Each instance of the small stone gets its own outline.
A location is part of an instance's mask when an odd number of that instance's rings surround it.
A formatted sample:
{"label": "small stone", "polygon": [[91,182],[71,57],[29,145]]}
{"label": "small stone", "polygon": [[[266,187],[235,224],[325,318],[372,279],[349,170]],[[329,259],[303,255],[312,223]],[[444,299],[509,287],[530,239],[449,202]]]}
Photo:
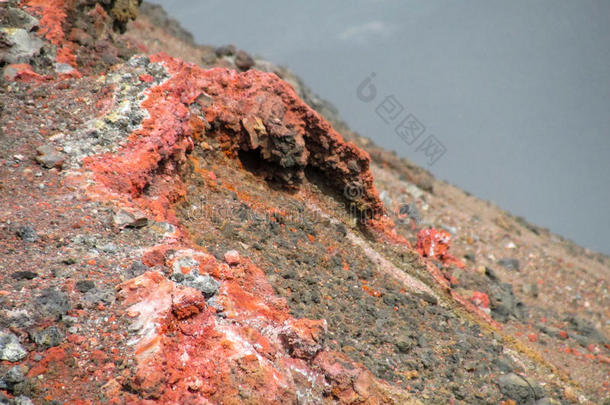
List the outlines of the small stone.
{"label": "small stone", "polygon": [[4,313],[0,315],[0,319],[4,318],[4,322],[0,320],[8,327],[20,329],[25,329],[30,327],[34,322],[30,314],[27,310],[23,309],[17,309],[13,310],[7,310],[3,311]]}
{"label": "small stone", "polygon": [[485,267],[484,269],[484,273],[490,280],[494,282],[498,282],[499,281],[499,277],[497,275],[494,270],[488,267]]}
{"label": "small stone", "polygon": [[59,74],[69,74],[76,70],[71,65],[64,63],[56,63],[54,64],[55,68],[55,72]]}
{"label": "small stone", "polygon": [[100,250],[106,253],[115,253],[117,250],[117,248],[115,244],[110,242],[99,247]]}
{"label": "small stone", "polygon": [[438,303],[438,299],[433,295],[425,291],[420,291],[413,294],[415,295],[415,296],[432,305],[437,305]]}
{"label": "small stone", "polygon": [[140,261],[136,261],[132,263],[132,265],[126,270],[125,277],[127,279],[129,279],[134,278],[143,274],[150,268]]}
{"label": "small stone", "polygon": [[361,168],[357,161],[353,159],[352,159],[347,162],[347,165],[349,169],[349,170],[355,173],[360,173],[362,169]]}
{"label": "small stone", "polygon": [[200,388],[202,387],[203,383],[200,378],[195,377],[193,377],[189,379],[188,386],[189,390],[194,392],[199,391]]}
{"label": "small stone", "polygon": [[25,396],[19,396],[13,399],[13,405],[34,405],[34,404],[30,398]]}
{"label": "small stone", "polygon": [[19,361],[26,357],[27,352],[21,345],[17,337],[13,334],[9,332],[0,332],[0,360],[15,362]]}
{"label": "small stone", "polygon": [[77,263],[77,259],[73,257],[69,256],[62,259],[61,262],[62,263],[66,265],[72,265]]}
{"label": "small stone", "polygon": [[43,145],[37,149],[38,157],[37,155],[36,160],[39,164],[48,169],[55,168],[62,169],[65,159],[64,155],[56,150],[52,145]]}
{"label": "small stone", "polygon": [[34,28],[38,27],[39,23],[37,19],[27,13],[19,8],[9,7],[6,15],[8,22],[7,26],[13,27],[17,27],[22,28],[29,32]]}
{"label": "small stone", "polygon": [[10,388],[16,384],[23,382],[25,380],[24,369],[26,373],[28,367],[17,365],[12,367],[2,379],[6,385]]}
{"label": "small stone", "polygon": [[0,389],[6,390],[14,395],[19,395],[22,391],[23,383],[26,379],[25,378],[25,374],[30,370],[26,365],[22,364],[23,365],[17,365],[11,368],[0,380]]}
{"label": "small stone", "polygon": [[[199,267],[199,263],[196,259],[189,255],[181,257],[174,262],[172,266],[172,277],[178,277],[188,275],[191,277],[198,276],[199,275],[198,271],[193,271],[193,269],[197,269]],[[179,282],[182,280],[173,280]]]}
{"label": "small stone", "polygon": [[217,57],[228,56],[234,55],[236,52],[236,47],[233,45],[223,45],[225,46],[220,46],[215,49],[215,52]]}
{"label": "small stone", "polygon": [[307,360],[311,360],[323,348],[325,336],[327,332],[327,325],[325,320],[319,321],[315,321],[307,319],[298,319],[300,320],[286,321],[284,326],[279,333],[278,337],[291,356]]}
{"label": "small stone", "polygon": [[65,134],[61,132],[59,132],[53,135],[48,138],[51,141],[57,141],[61,140],[65,138]]}
{"label": "small stone", "polygon": [[36,298],[36,302],[40,311],[45,315],[59,319],[64,315],[72,308],[68,296],[64,293],[52,287],[42,291],[41,295]]}
{"label": "small stone", "polygon": [[17,280],[31,280],[37,277],[39,275],[38,274],[31,271],[17,271],[12,274],[12,277]]}
{"label": "small stone", "polygon": [[57,346],[62,342],[64,337],[60,330],[55,326],[50,326],[50,327],[31,333],[31,337],[34,342],[41,348],[46,349]]}
{"label": "small stone", "polygon": [[529,382],[524,378],[514,373],[510,373],[500,377],[497,382],[500,390],[505,397],[515,400],[519,404],[533,404],[535,400],[535,393]]}
{"label": "small stone", "polygon": [[71,316],[65,315],[62,317],[62,321],[66,326],[70,327],[77,323],[78,322],[78,318]]}
{"label": "small stone", "polygon": [[590,338],[594,341],[604,343],[605,340],[603,334],[590,322],[582,318],[575,316],[571,316],[567,319],[571,329],[576,331],[585,337]]}
{"label": "small stone", "polygon": [[498,264],[508,270],[512,270],[519,271],[520,269],[520,264],[518,259],[512,258],[503,258],[498,261]]}
{"label": "small stone", "polygon": [[145,214],[138,212],[129,212],[125,210],[119,210],[113,217],[114,224],[121,229],[126,228],[140,228],[146,226],[148,223],[148,219]]}
{"label": "small stone", "polygon": [[235,63],[236,67],[242,71],[246,71],[250,69],[255,63],[254,59],[247,53],[244,51],[240,50],[236,52],[235,57]]}
{"label": "small stone", "polygon": [[395,343],[396,347],[400,353],[408,353],[413,347],[413,343],[410,339],[401,338]]}
{"label": "small stone", "polygon": [[[2,71],[2,78],[6,81],[8,82],[13,81],[16,79],[23,67],[23,65],[17,64],[9,64],[4,67]],[[19,161],[23,159],[15,159]],[[28,66],[29,68],[29,65],[25,65]]]}
{"label": "small stone", "polygon": [[225,253],[224,258],[226,262],[230,265],[235,265],[239,263],[240,261],[240,257],[239,253],[235,250],[230,250]]}
{"label": "small stone", "polygon": [[220,285],[221,284],[208,274],[198,277],[197,282],[197,289],[201,291],[206,298],[209,298],[215,295],[218,291]]}
{"label": "small stone", "polygon": [[27,30],[16,28],[0,27],[0,37],[5,44],[5,46],[8,45],[8,50],[0,55],[1,60],[8,64],[28,63],[32,57],[39,53],[44,43],[43,41],[34,34],[30,34]]}
{"label": "small stone", "polygon": [[34,228],[28,225],[24,225],[26,226],[21,226],[17,231],[16,233],[18,237],[27,242],[35,242],[38,240],[38,236]]}
{"label": "small stone", "polygon": [[514,296],[513,286],[509,283],[490,284],[490,292],[489,296],[490,300],[490,305],[494,319],[495,319],[501,322],[506,322],[510,317],[514,317],[516,319],[522,319],[525,315],[526,310],[523,304]]}
{"label": "small stone", "polygon": [[75,272],[73,268],[67,267],[62,267],[64,266],[60,267],[55,267],[51,269],[51,270],[53,277],[58,278],[68,278],[73,277],[73,276]]}
{"label": "small stone", "polygon": [[540,331],[550,336],[560,339],[565,340],[569,338],[569,334],[564,330],[551,326],[550,326],[539,324],[537,326]]}
{"label": "small stone", "polygon": [[114,289],[110,288],[98,289],[100,288],[95,288],[87,291],[84,296],[83,299],[88,302],[92,304],[102,303],[106,305],[110,305],[114,303],[116,299],[116,294]]}

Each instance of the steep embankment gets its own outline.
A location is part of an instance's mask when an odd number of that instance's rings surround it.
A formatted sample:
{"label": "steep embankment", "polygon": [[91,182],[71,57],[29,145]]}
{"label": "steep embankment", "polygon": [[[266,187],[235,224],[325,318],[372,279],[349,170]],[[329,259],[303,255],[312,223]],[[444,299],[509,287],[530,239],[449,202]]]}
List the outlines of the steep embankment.
{"label": "steep embankment", "polygon": [[428,173],[382,150],[350,131],[329,105],[318,99],[290,72],[231,48],[200,47],[158,8],[143,4],[144,15],[136,19],[138,1],[28,1],[2,5],[3,74],[0,161],[0,216],[3,228],[0,243],[0,402],[15,397],[14,403],[118,403],[155,401],[161,403],[500,403],[602,402],[608,395],[607,292],[608,258],[587,252],[432,178]]}

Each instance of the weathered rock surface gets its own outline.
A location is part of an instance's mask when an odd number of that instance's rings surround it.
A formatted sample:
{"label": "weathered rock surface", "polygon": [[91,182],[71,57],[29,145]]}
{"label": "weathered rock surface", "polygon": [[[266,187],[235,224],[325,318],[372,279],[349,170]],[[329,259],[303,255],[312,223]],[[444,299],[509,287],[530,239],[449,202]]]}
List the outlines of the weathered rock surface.
{"label": "weathered rock surface", "polygon": [[13,333],[2,331],[4,332],[0,332],[0,360],[3,360],[11,362],[16,362],[22,360],[27,354],[27,352],[20,343],[17,337]]}

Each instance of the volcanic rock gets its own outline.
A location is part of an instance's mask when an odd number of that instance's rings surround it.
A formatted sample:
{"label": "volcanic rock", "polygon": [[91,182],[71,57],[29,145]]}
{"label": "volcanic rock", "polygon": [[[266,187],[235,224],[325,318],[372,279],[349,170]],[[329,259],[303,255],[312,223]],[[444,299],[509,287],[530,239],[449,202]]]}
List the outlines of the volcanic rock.
{"label": "volcanic rock", "polygon": [[18,338],[13,334],[9,332],[4,331],[0,331],[0,360],[3,360],[11,362],[16,362],[22,360],[27,354],[27,352],[21,345]]}

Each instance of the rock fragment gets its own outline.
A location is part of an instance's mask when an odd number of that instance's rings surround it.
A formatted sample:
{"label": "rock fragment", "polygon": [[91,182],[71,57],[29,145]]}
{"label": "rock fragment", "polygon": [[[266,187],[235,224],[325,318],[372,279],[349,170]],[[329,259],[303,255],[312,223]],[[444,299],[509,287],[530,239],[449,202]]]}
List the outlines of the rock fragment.
{"label": "rock fragment", "polygon": [[12,277],[17,280],[31,280],[37,277],[38,275],[37,273],[30,271],[17,271],[12,274]]}
{"label": "rock fragment", "polygon": [[35,242],[38,240],[38,236],[36,232],[33,227],[28,225],[25,225],[18,228],[16,233],[18,237],[27,242]]}
{"label": "rock fragment", "polygon": [[27,67],[31,69],[31,66],[27,65],[19,64],[9,64],[4,67],[2,71],[2,78],[7,81],[14,81],[17,77],[22,69],[25,67]]}
{"label": "rock fragment", "polygon": [[76,282],[75,286],[76,290],[77,290],[82,293],[85,293],[94,288],[95,288],[95,285],[93,281],[89,280],[80,280]]}
{"label": "rock fragment", "polygon": [[323,349],[324,339],[327,332],[327,325],[325,320],[317,321],[305,319],[288,321],[279,334],[280,339],[290,354],[295,357],[305,359],[312,359],[319,351]]}
{"label": "rock fragment", "polygon": [[199,290],[203,293],[206,298],[209,298],[215,295],[218,291],[220,283],[213,278],[209,275],[205,274],[193,282],[193,287]]}
{"label": "rock fragment", "polygon": [[92,288],[87,291],[84,295],[83,299],[87,302],[93,304],[102,303],[106,305],[112,305],[116,299],[116,294],[114,288]]}
{"label": "rock fragment", "polygon": [[395,344],[395,345],[397,349],[400,353],[408,353],[414,346],[414,342],[410,339],[405,338],[403,337],[404,338],[399,338]]}
{"label": "rock fragment", "polygon": [[55,168],[61,169],[65,161],[64,155],[56,150],[53,146],[49,145],[44,145],[37,148],[37,154],[36,161],[42,166],[48,169]]}
{"label": "rock fragment", "polygon": [[235,63],[236,67],[242,71],[246,71],[250,69],[255,63],[254,59],[247,53],[244,51],[240,50],[236,52],[235,57]]}
{"label": "rock fragment", "polygon": [[218,291],[220,283],[208,274],[201,275],[197,269],[194,269],[186,274],[178,272],[173,272],[171,279],[178,283],[195,289],[201,291],[206,298],[210,298],[215,295]]}
{"label": "rock fragment", "polygon": [[577,332],[581,335],[587,340],[591,342],[606,343],[605,339],[602,333],[590,322],[580,317],[576,316],[569,316],[567,320],[571,329]]}
{"label": "rock fragment", "polygon": [[236,49],[235,45],[223,45],[225,46],[220,46],[215,49],[215,52],[217,57],[230,56],[234,55],[236,53]]}
{"label": "rock fragment", "polygon": [[542,390],[538,384],[538,383],[532,380],[514,373],[510,373],[502,376],[498,379],[497,383],[500,390],[504,396],[513,400],[520,404],[534,404],[537,399],[541,399],[543,396]]}
{"label": "rock fragment", "polygon": [[137,211],[131,212],[124,210],[119,210],[113,217],[114,224],[120,229],[127,228],[140,228],[146,226],[148,223],[148,219],[145,214]]}
{"label": "rock fragment", "polygon": [[50,326],[50,327],[40,330],[32,332],[31,335],[32,340],[42,349],[46,349],[57,346],[62,342],[64,337],[60,330],[55,326]]}
{"label": "rock fragment", "polygon": [[230,250],[225,253],[224,258],[226,262],[230,265],[235,265],[239,263],[240,261],[240,257],[239,253],[235,250]]}
{"label": "rock fragment", "polygon": [[27,372],[27,367],[20,365],[16,365],[9,370],[0,380],[0,389],[6,389],[11,393],[16,385],[22,383],[25,379],[24,371]]}
{"label": "rock fragment", "polygon": [[201,274],[199,271],[199,262],[192,255],[186,255],[179,258],[172,264],[172,272],[171,277],[172,281],[197,290],[201,291],[206,299],[213,297],[217,293],[220,286],[220,283],[208,274]]}
{"label": "rock fragment", "polygon": [[15,397],[13,400],[12,404],[15,405],[34,405],[34,404],[30,398],[22,395],[21,396]]}
{"label": "rock fragment", "polygon": [[417,207],[415,203],[407,203],[409,204],[404,204],[400,206],[399,211],[399,216],[407,216],[407,217],[415,222],[415,224],[419,224],[421,221],[421,216]]}
{"label": "rock fragment", "polygon": [[490,292],[489,296],[491,301],[490,306],[494,319],[495,319],[501,322],[505,322],[512,317],[516,319],[523,319],[526,313],[526,309],[522,302],[520,302],[514,294],[513,287],[511,283],[495,283],[490,285]]}
{"label": "rock fragment", "polygon": [[512,258],[503,258],[498,261],[498,264],[508,270],[520,271],[520,264],[518,259]]}
{"label": "rock fragment", "polygon": [[36,36],[29,33],[25,29],[2,27],[0,30],[0,41],[9,46],[0,52],[0,60],[8,64],[29,63],[30,59],[39,53],[44,43],[41,39]]}
{"label": "rock fragment", "polygon": [[72,308],[68,296],[64,293],[52,287],[42,290],[42,293],[36,299],[39,309],[43,315],[59,319],[64,315]]}
{"label": "rock fragment", "polygon": [[33,28],[38,27],[39,21],[35,18],[21,9],[13,7],[9,7],[7,11],[7,22],[8,26],[21,28],[27,31],[32,31]]}
{"label": "rock fragment", "polygon": [[19,361],[26,357],[27,352],[20,343],[18,338],[13,334],[9,332],[0,331],[0,360],[15,362]]}

